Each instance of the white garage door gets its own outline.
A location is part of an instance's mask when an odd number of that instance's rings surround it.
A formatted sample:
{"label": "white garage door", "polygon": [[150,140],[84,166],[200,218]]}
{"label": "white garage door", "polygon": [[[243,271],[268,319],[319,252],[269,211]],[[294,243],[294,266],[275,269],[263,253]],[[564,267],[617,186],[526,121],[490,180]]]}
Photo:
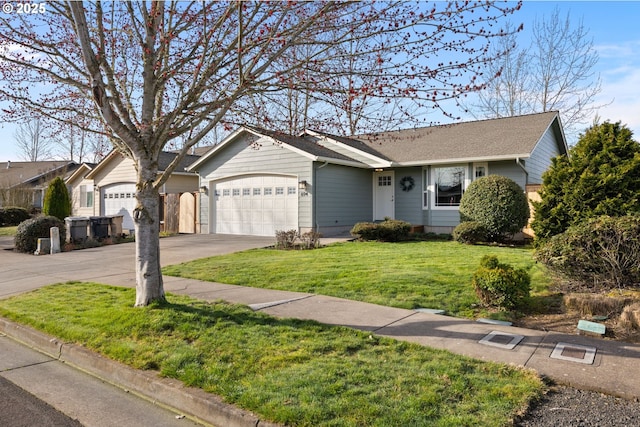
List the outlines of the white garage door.
{"label": "white garage door", "polygon": [[135,191],[135,184],[129,184],[118,184],[109,186],[103,189],[102,194],[102,199],[103,201],[101,210],[103,215],[123,215],[123,224],[122,226],[124,230],[130,229],[134,229],[133,216],[133,212],[136,206]]}
{"label": "white garage door", "polygon": [[236,234],[266,236],[275,236],[276,230],[285,230],[298,229],[298,191],[296,178],[277,176],[249,176],[218,182],[211,186],[214,195],[212,208],[215,233],[224,234]]}

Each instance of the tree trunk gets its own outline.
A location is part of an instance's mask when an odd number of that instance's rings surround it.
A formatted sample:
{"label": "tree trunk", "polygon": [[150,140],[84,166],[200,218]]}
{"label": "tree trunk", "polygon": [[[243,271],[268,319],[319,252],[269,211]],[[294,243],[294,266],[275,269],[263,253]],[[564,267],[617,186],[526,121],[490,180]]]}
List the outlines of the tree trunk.
{"label": "tree trunk", "polygon": [[159,194],[153,183],[157,169],[138,161],[138,177],[136,197],[137,201],[137,206],[134,213],[136,256],[136,306],[145,306],[154,301],[164,301],[165,297],[160,262],[159,233]]}

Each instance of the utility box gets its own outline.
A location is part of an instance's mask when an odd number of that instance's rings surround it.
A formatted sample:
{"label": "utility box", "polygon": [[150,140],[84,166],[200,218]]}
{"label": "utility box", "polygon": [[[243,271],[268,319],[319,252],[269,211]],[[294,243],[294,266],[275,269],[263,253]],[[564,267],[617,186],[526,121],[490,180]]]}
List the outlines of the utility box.
{"label": "utility box", "polygon": [[109,236],[109,232],[110,218],[105,216],[90,216],[91,233],[92,237],[96,239],[104,239]]}
{"label": "utility box", "polygon": [[88,228],[90,220],[86,217],[65,217],[66,232],[65,241],[72,242],[85,241],[88,236]]}

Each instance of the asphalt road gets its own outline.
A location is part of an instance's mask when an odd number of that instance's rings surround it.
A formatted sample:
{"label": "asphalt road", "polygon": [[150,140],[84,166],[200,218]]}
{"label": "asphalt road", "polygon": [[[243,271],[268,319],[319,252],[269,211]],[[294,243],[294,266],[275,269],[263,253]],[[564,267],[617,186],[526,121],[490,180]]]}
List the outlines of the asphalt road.
{"label": "asphalt road", "polygon": [[82,424],[58,411],[46,403],[4,378],[0,377],[0,425],[7,427],[29,427],[33,426],[44,427],[82,427]]}

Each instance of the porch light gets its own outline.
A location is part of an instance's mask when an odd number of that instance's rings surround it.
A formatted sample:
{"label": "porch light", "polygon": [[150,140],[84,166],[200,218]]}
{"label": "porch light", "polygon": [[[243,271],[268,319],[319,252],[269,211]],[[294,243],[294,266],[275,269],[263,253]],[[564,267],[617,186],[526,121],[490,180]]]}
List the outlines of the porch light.
{"label": "porch light", "polygon": [[208,188],[207,187],[206,185],[201,185],[199,189],[200,193],[207,193]]}
{"label": "porch light", "polygon": [[299,182],[299,189],[305,191],[307,191],[308,187],[308,184],[306,180],[303,180]]}

